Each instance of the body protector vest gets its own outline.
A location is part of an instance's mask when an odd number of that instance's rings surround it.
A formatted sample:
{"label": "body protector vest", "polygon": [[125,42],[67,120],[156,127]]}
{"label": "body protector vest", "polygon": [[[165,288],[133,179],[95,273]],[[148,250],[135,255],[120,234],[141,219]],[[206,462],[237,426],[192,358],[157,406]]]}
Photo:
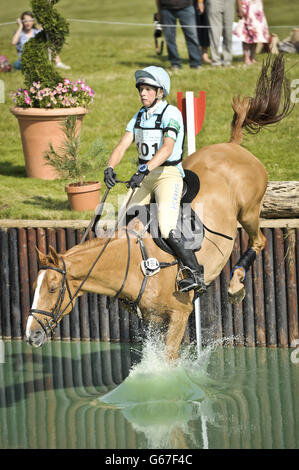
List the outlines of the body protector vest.
{"label": "body protector vest", "polygon": [[[134,129],[135,140],[138,152],[139,159],[139,163],[146,163],[152,159],[160,147],[162,146],[164,134],[169,128],[162,128],[161,126],[163,115],[167,108],[168,103],[161,113],[156,117],[155,127],[147,128],[141,127],[141,119],[144,109],[143,107],[138,113]],[[182,154],[181,158],[174,161],[170,161],[168,160],[160,166],[174,166],[182,161]]]}

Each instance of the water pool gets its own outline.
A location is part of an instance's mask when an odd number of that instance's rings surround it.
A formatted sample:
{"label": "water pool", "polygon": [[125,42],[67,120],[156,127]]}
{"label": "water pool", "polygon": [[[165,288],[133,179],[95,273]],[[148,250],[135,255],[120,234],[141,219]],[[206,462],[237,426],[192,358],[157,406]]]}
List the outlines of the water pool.
{"label": "water pool", "polygon": [[299,449],[299,360],[295,350],[282,349],[233,347],[217,345],[204,349],[199,358],[191,348],[184,351],[181,359],[171,366],[166,363],[160,349],[153,342],[144,346],[142,358],[139,345],[96,342],[74,342],[50,341],[41,349],[33,349],[22,341],[0,341],[2,353],[0,359],[0,449],[213,449]]}

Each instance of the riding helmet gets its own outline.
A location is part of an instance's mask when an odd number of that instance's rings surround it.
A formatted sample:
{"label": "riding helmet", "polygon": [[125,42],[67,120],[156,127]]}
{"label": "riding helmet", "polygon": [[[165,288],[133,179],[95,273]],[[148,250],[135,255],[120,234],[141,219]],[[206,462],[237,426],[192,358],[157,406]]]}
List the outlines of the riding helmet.
{"label": "riding helmet", "polygon": [[161,67],[154,66],[150,66],[140,70],[137,70],[135,73],[136,87],[138,88],[141,84],[149,85],[154,87],[163,89],[163,97],[165,97],[169,94],[170,90],[170,79],[168,73]]}

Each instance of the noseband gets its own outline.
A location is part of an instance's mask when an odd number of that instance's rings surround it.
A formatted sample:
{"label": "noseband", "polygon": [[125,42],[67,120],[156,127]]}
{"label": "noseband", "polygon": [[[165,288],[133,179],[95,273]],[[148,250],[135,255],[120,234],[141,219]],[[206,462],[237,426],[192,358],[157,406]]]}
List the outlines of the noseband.
{"label": "noseband", "polygon": [[[62,274],[62,279],[58,297],[56,303],[51,311],[51,312],[44,310],[34,309],[30,309],[29,313],[40,325],[44,331],[46,335],[53,332],[63,315],[65,309],[60,313],[60,309],[64,299],[66,289],[67,289],[72,307],[73,309],[73,298],[71,294],[69,285],[68,280],[66,276],[66,269],[64,261],[62,257],[63,269],[58,268],[53,266],[42,266],[39,268],[45,270],[50,269],[56,271]],[[36,313],[41,314],[46,316],[46,325],[35,315]]]}

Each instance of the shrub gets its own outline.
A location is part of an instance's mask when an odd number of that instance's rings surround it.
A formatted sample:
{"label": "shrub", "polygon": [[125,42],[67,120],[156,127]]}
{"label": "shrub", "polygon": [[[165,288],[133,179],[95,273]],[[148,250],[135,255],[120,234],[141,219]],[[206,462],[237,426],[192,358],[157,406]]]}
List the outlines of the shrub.
{"label": "shrub", "polygon": [[83,186],[86,177],[98,171],[106,165],[108,156],[102,140],[100,137],[93,143],[87,153],[83,156],[80,152],[80,135],[76,127],[77,120],[77,116],[68,116],[62,125],[63,132],[65,136],[62,148],[56,151],[50,143],[49,149],[44,156],[47,165],[53,166],[61,178],[70,180],[72,182],[76,182]]}
{"label": "shrub", "polygon": [[92,103],[94,95],[94,91],[81,80],[74,82],[64,78],[56,71],[53,60],[62,48],[66,37],[69,33],[68,22],[55,10],[54,5],[60,0],[31,0],[32,11],[34,16],[43,29],[34,37],[29,40],[24,46],[21,57],[22,71],[24,78],[25,88],[19,88],[17,92],[10,94],[16,105],[22,107],[53,108],[87,106]]}

